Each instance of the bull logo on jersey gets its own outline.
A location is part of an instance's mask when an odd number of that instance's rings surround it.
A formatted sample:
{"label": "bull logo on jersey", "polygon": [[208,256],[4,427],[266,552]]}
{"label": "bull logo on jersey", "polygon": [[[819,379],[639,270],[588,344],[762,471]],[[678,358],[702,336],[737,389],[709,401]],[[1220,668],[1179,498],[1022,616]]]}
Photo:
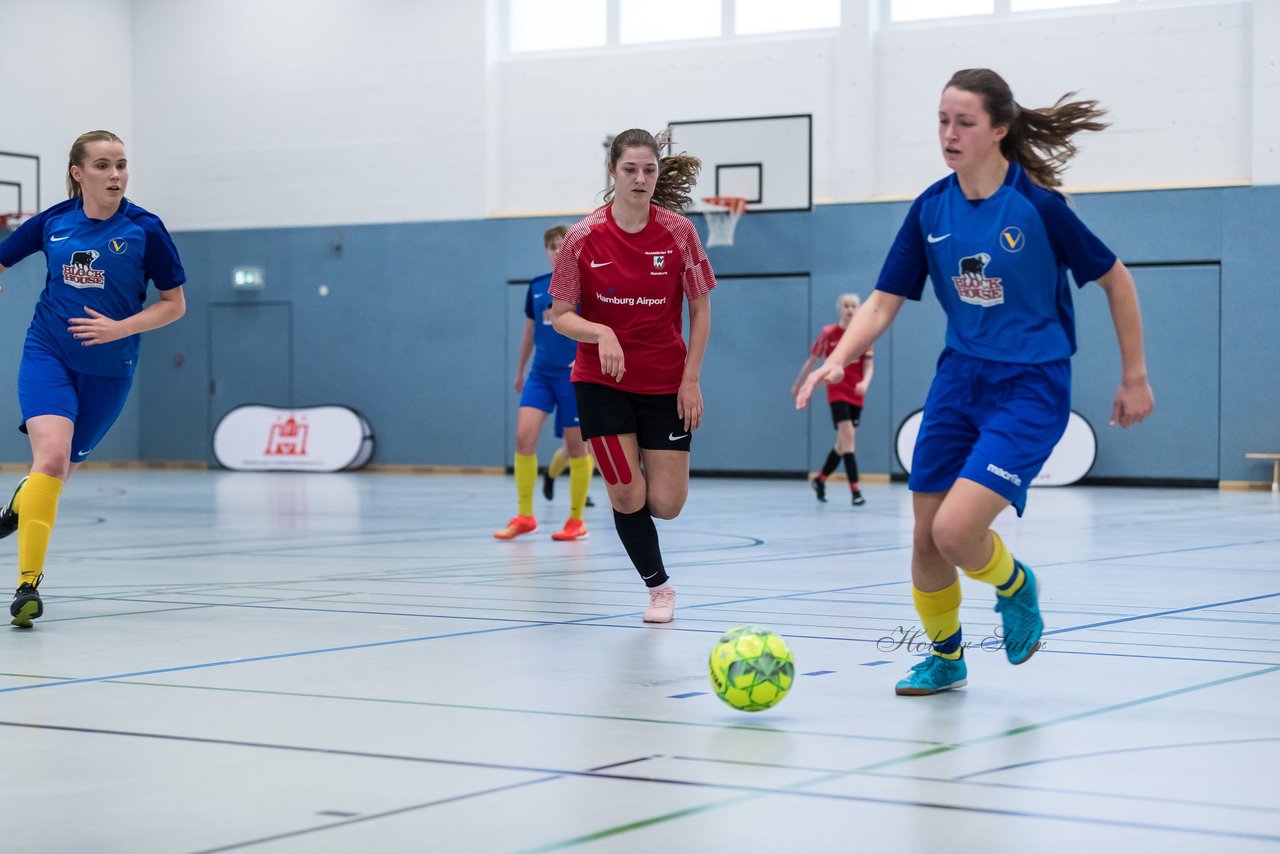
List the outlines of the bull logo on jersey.
{"label": "bull logo on jersey", "polygon": [[960,299],[966,303],[987,307],[1002,304],[1004,300],[1003,289],[1000,278],[989,278],[986,274],[986,268],[992,257],[984,252],[960,259],[959,267],[960,275],[953,277],[953,281]]}
{"label": "bull logo on jersey", "polygon": [[69,264],[63,265],[63,279],[66,284],[78,288],[105,288],[105,275],[103,270],[93,268],[93,264],[101,256],[97,250],[74,250]]}

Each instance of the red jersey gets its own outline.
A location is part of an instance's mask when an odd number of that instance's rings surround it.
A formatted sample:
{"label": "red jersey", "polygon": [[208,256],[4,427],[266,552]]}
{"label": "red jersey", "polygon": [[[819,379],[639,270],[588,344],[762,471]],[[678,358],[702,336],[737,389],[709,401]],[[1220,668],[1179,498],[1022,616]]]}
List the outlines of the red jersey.
{"label": "red jersey", "polygon": [[616,226],[609,206],[603,206],[570,228],[559,251],[549,292],[555,299],[578,304],[581,317],[612,328],[621,346],[626,370],[620,383],[601,371],[597,345],[580,342],[571,378],[642,394],[669,394],[678,391],[684,370],[687,351],[682,335],[682,295],[691,301],[705,296],[715,285],[714,275],[692,222],[683,216],[651,204],[648,224],[633,235]]}
{"label": "red jersey", "polygon": [[[827,398],[829,403],[836,401],[844,401],[860,407],[864,405],[864,396],[856,393],[855,388],[865,376],[865,368],[872,358],[872,350],[867,350],[861,357],[846,366],[844,378],[840,383],[827,385]],[[840,341],[845,331],[836,323],[823,328],[811,349],[811,355],[823,359],[831,355]]]}

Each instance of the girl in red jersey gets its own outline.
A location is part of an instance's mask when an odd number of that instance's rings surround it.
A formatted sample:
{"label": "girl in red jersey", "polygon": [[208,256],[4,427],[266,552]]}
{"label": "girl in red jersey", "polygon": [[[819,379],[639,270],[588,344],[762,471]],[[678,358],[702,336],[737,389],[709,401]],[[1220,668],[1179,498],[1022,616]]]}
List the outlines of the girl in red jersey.
{"label": "girl in red jersey", "polygon": [[[709,293],[716,281],[693,224],[680,213],[690,201],[688,194],[701,162],[685,154],[661,157],[661,142],[647,131],[632,128],[616,136],[609,149],[608,169],[614,183],[603,206],[570,228],[557,259],[551,284],[553,325],[557,331],[579,342],[573,375],[583,438],[588,439],[607,487],[619,537],[651,594],[644,621],[664,623],[672,620],[676,594],[665,571],[653,518],[672,519],[680,513],[688,494],[690,436],[701,424],[704,406],[698,379],[710,329]],[[682,339],[682,302],[689,304],[689,345]]]}
{"label": "girl in red jersey", "polygon": [[[855,450],[855,431],[859,423],[866,392],[873,375],[872,351],[869,349],[845,368],[844,380],[827,385],[827,396],[836,435],[834,447],[829,453],[820,473],[810,481],[819,501],[826,502],[825,482],[843,458],[851,489],[853,506],[865,505],[865,499],[860,492]],[[840,313],[840,321],[823,328],[811,349],[810,353],[791,389],[791,396],[795,397],[808,374],[818,360],[827,358],[835,349],[860,305],[858,294],[848,293],[839,298],[837,306]]]}

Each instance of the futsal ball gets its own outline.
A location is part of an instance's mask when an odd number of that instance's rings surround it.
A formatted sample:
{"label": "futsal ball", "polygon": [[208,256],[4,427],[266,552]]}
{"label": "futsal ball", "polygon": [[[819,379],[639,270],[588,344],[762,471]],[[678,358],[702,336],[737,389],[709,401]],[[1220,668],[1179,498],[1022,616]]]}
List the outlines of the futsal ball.
{"label": "futsal ball", "polygon": [[742,711],[754,712],[771,708],[785,697],[793,683],[795,667],[792,654],[781,637],[769,630],[753,626],[740,626],[723,634],[711,651],[709,667],[711,681],[716,694],[727,704]]}

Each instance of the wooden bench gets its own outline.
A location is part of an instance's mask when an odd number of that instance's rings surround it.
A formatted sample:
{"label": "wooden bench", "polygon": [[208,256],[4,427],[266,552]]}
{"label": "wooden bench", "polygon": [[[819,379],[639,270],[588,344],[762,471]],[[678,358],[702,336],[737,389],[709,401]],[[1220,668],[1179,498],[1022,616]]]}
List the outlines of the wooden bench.
{"label": "wooden bench", "polygon": [[1273,476],[1271,486],[1272,492],[1280,492],[1280,453],[1246,453],[1246,459],[1268,459],[1273,461]]}

